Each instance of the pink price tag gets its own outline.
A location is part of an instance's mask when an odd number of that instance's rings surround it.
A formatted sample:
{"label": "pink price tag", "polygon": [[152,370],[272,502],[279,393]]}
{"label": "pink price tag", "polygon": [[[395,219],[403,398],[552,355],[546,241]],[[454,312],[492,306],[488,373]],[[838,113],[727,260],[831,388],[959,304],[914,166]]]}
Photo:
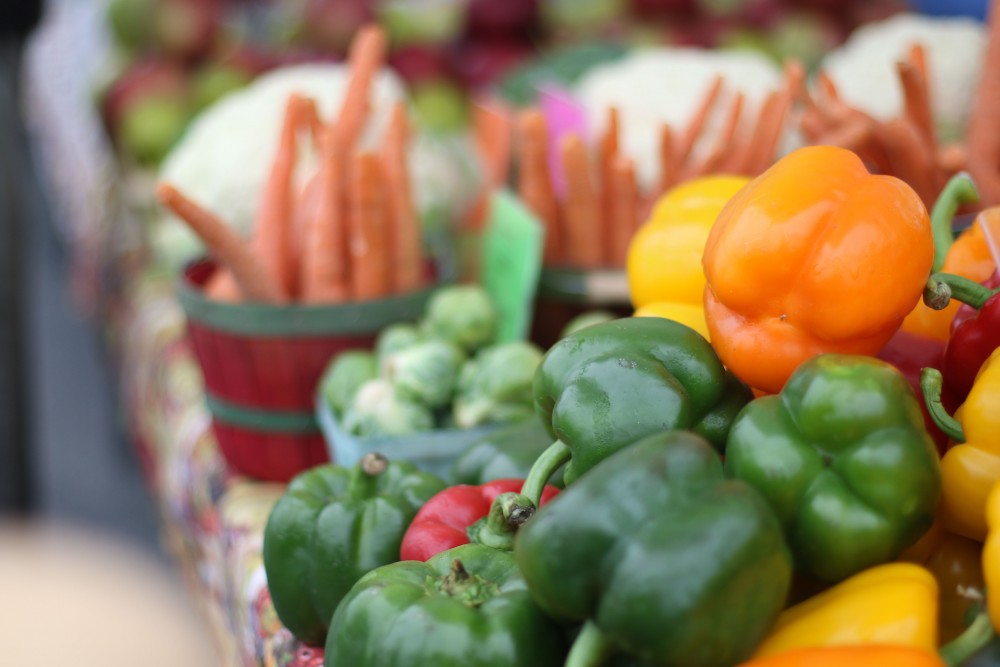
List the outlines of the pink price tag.
{"label": "pink price tag", "polygon": [[553,188],[557,196],[562,197],[566,191],[566,183],[560,158],[559,146],[563,136],[574,133],[586,139],[586,114],[584,108],[566,90],[554,85],[539,86],[539,106],[545,118],[548,130],[549,165]]}
{"label": "pink price tag", "polygon": [[994,262],[995,268],[1000,269],[1000,208],[990,208],[978,213],[974,224],[978,224],[983,232],[989,250]]}

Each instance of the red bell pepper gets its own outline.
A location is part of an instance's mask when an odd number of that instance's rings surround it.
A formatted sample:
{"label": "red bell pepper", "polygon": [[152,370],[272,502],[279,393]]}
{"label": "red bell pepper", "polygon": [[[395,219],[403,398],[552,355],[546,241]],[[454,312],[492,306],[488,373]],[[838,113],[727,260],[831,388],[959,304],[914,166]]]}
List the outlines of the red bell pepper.
{"label": "red bell pepper", "polygon": [[[486,520],[494,500],[501,494],[518,494],[525,480],[517,479],[499,479],[479,486],[459,485],[445,489],[429,499],[417,513],[403,537],[401,545],[401,560],[415,560],[424,561],[441,552],[470,542],[470,531],[474,536]],[[541,498],[541,506],[559,492],[554,486],[546,486]],[[506,517],[495,517],[495,521],[503,522]]]}
{"label": "red bell pepper", "polygon": [[957,405],[962,403],[972,387],[979,369],[985,361],[1000,344],[1000,294],[997,289],[1000,285],[1000,274],[995,273],[982,285],[964,280],[960,286],[954,285],[952,279],[948,281],[953,297],[963,302],[951,325],[951,335],[944,350],[944,364],[942,368],[945,397],[950,397]]}
{"label": "red bell pepper", "polygon": [[944,362],[945,343],[932,337],[899,330],[876,356],[897,368],[905,377],[918,397],[927,430],[934,440],[939,452],[943,454],[949,438],[937,426],[926,407],[920,386],[921,368],[929,367],[941,370]]}

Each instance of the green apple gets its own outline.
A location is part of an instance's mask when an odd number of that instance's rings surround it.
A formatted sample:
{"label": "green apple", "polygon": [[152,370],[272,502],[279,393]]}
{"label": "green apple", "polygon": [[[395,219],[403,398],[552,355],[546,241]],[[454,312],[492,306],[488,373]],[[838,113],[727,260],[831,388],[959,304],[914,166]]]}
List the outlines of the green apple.
{"label": "green apple", "polygon": [[125,111],[121,122],[119,138],[122,148],[142,164],[153,165],[159,163],[171,148],[182,135],[191,116],[189,105],[186,101],[173,97],[151,96],[141,100],[138,100]]}
{"label": "green apple", "polygon": [[229,93],[243,88],[253,80],[253,75],[244,69],[222,64],[210,63],[199,68],[194,75],[192,82],[192,91],[193,103],[195,110],[199,111],[209,106]]}
{"label": "green apple", "polygon": [[435,132],[453,132],[462,129],[468,123],[468,100],[460,88],[453,83],[441,80],[417,84],[411,92],[412,100],[422,127]]}

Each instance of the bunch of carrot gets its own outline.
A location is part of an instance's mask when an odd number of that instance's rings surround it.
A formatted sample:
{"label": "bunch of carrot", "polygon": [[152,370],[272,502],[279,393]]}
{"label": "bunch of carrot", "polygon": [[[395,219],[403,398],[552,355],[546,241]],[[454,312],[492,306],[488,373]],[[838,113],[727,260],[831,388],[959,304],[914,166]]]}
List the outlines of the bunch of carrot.
{"label": "bunch of carrot", "polygon": [[[252,238],[248,242],[221,219],[189,199],[169,183],[161,183],[156,191],[161,203],[186,222],[203,241],[220,266],[204,289],[207,297],[222,301],[252,301],[273,304],[291,303],[329,304],[353,300],[368,300],[418,289],[425,281],[421,230],[410,190],[406,152],[410,130],[404,105],[393,108],[389,127],[378,151],[358,151],[358,140],[368,119],[370,87],[386,56],[386,38],[381,28],[370,26],[359,31],[349,52],[350,81],[337,118],[325,124],[319,117],[314,101],[295,94],[288,99],[277,150],[261,195]],[[317,170],[300,191],[292,179],[298,159],[298,138],[301,133],[308,133],[320,157]]]}
{"label": "bunch of carrot", "polygon": [[[801,73],[790,72],[789,84],[769,94],[753,121],[742,124],[745,113],[743,94],[735,94],[725,113],[723,124],[706,155],[698,157],[693,151],[722,95],[724,82],[721,76],[714,80],[687,126],[681,132],[664,123],[660,133],[660,180],[649,192],[642,192],[637,183],[634,162],[619,151],[619,117],[617,109],[609,108],[607,126],[594,151],[588,148],[581,136],[571,133],[561,137],[558,156],[565,177],[566,191],[564,198],[557,197],[550,177],[547,124],[541,112],[534,109],[521,112],[517,124],[518,191],[522,200],[539,218],[546,228],[545,263],[587,269],[624,266],[630,238],[659,196],[681,182],[716,173],[757,175],[769,167],[774,160],[792,102],[792,80]],[[741,133],[741,127],[751,128]]]}
{"label": "bunch of carrot", "polygon": [[971,172],[979,188],[983,207],[1000,205],[1000,31],[1000,0],[992,0],[987,43],[982,70],[964,140],[952,143],[941,143],[935,130],[925,48],[915,43],[896,67],[904,98],[904,108],[901,116],[887,121],[879,121],[843,101],[833,81],[822,72],[818,74],[816,92],[811,94],[803,84],[796,91],[796,97],[804,106],[801,126],[804,134],[812,143],[833,144],[853,150],[880,172],[897,176],[913,187],[928,207],[932,206],[943,187],[954,174],[965,169]]}

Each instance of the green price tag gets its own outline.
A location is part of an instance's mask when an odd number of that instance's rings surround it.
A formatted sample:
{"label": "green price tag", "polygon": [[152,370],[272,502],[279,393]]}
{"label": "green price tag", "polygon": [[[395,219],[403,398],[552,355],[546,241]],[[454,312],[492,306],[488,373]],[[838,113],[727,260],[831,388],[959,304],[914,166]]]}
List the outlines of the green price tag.
{"label": "green price tag", "polygon": [[536,217],[508,190],[496,190],[491,197],[490,212],[483,238],[480,282],[491,296],[499,312],[498,343],[527,339],[531,327],[535,295],[542,263],[543,229]]}

